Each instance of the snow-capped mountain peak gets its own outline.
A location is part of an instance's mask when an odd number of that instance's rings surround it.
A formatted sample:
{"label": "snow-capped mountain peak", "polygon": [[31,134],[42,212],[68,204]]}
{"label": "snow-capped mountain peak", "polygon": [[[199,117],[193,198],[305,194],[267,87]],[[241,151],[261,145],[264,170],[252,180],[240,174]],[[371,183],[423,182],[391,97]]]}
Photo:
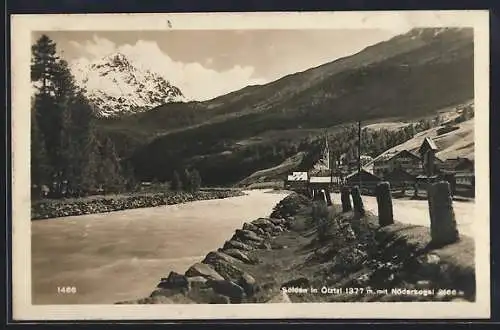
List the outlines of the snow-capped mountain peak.
{"label": "snow-capped mountain peak", "polygon": [[184,97],[180,89],[155,72],[145,69],[129,60],[124,54],[117,52],[104,57],[94,62],[74,62],[72,68],[77,84],[85,90],[88,98],[95,106],[99,116],[106,117],[111,117],[142,112],[166,103],[184,101]]}

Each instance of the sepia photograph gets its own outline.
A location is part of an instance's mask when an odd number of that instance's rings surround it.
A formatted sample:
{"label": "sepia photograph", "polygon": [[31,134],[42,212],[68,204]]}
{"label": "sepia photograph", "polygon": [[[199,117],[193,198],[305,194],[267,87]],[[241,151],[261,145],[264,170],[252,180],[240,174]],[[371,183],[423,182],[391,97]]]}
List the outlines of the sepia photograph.
{"label": "sepia photograph", "polygon": [[14,15],[12,19],[12,143],[13,194],[12,249],[14,318],[25,320],[275,318],[467,318],[490,317],[489,224],[488,11],[387,12]]}

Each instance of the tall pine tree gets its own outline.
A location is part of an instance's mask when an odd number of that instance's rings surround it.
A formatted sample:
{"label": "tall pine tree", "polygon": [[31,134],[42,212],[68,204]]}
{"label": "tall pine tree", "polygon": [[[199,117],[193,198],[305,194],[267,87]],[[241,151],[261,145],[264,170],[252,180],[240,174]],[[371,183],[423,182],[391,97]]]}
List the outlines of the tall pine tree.
{"label": "tall pine tree", "polygon": [[122,190],[124,185],[124,181],[121,172],[121,168],[120,161],[116,152],[114,145],[109,137],[105,137],[101,150],[101,156],[102,162],[101,162],[98,174],[99,182],[102,183],[105,192],[118,192]]}
{"label": "tall pine tree", "polygon": [[50,167],[49,174],[38,174],[45,172],[39,168],[34,168],[34,177],[50,176],[56,183],[67,182],[73,189],[88,192],[95,191],[99,185],[104,185],[110,190],[117,190],[122,186],[123,182],[120,164],[113,143],[108,139],[99,139],[96,135],[94,112],[92,107],[82,91],[76,84],[67,62],[57,57],[56,44],[44,34],[32,47],[31,79],[36,90],[33,105],[34,118],[33,122],[39,124],[32,127],[33,141],[32,145],[33,163],[40,163],[39,158],[45,153]]}
{"label": "tall pine tree", "polygon": [[182,178],[182,185],[185,191],[191,191],[192,184],[191,175],[190,171],[187,169],[185,169]]}
{"label": "tall pine tree", "polygon": [[90,126],[87,132],[87,136],[83,138],[81,151],[82,155],[81,169],[79,183],[80,183],[79,190],[83,193],[93,193],[97,191],[98,185],[98,180],[99,164],[101,160],[99,148],[100,148],[100,145],[95,134],[95,130],[93,126]]}
{"label": "tall pine tree", "polygon": [[45,139],[39,127],[36,109],[34,108],[32,102],[31,117],[31,179],[32,185],[36,185],[39,186],[43,184],[47,184],[50,178],[51,168],[48,159],[46,151]]}
{"label": "tall pine tree", "polygon": [[198,171],[199,170],[193,169],[190,173],[190,191],[192,192],[198,192],[201,186],[201,177]]}
{"label": "tall pine tree", "polygon": [[31,48],[32,52],[31,69],[31,82],[39,82],[38,86],[37,86],[42,94],[50,94],[50,91],[53,90],[53,77],[59,58],[56,53],[56,45],[47,35],[42,35]]}

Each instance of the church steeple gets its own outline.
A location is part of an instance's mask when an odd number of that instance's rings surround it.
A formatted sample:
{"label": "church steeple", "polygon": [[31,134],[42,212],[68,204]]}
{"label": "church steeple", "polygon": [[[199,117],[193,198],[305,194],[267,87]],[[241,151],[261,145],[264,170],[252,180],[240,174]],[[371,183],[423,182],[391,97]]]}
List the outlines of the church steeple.
{"label": "church steeple", "polygon": [[323,154],[323,158],[327,169],[331,169],[330,158],[330,153],[328,141],[328,136],[325,131],[325,144]]}
{"label": "church steeple", "polygon": [[321,172],[326,170],[330,170],[331,169],[330,148],[329,150],[328,138],[326,133],[325,131],[325,136],[324,143],[321,143],[319,151],[318,160],[314,166],[313,165],[314,171],[318,171]]}

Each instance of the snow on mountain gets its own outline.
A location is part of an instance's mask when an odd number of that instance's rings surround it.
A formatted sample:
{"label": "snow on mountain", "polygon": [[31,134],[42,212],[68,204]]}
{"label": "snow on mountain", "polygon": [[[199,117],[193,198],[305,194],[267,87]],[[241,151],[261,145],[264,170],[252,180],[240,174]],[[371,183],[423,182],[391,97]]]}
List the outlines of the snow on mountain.
{"label": "snow on mountain", "polygon": [[183,94],[180,89],[155,72],[143,68],[139,65],[131,62],[126,56],[120,53],[114,53],[94,62],[90,62],[82,60],[72,63],[72,70],[78,85],[85,90],[88,98],[95,106],[99,116],[106,117],[112,117],[146,111],[159,105],[167,103],[185,101]]}

